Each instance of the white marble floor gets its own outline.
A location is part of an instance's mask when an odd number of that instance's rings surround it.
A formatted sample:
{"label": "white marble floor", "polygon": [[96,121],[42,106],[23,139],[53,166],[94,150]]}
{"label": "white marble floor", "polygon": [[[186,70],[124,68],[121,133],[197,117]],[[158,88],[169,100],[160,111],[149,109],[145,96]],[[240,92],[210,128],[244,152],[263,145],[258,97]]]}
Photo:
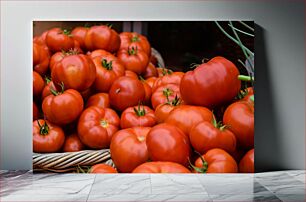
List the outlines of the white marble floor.
{"label": "white marble floor", "polygon": [[251,174],[189,174],[185,175],[171,174],[109,174],[105,175],[85,174],[34,174],[30,171],[1,171],[0,196],[0,202],[12,201],[18,201],[22,202],[29,201],[37,201],[41,202],[48,201],[68,202],[73,201],[93,201],[97,202],[108,201],[286,201],[296,202],[305,201],[305,170],[293,170],[291,171],[282,171]]}

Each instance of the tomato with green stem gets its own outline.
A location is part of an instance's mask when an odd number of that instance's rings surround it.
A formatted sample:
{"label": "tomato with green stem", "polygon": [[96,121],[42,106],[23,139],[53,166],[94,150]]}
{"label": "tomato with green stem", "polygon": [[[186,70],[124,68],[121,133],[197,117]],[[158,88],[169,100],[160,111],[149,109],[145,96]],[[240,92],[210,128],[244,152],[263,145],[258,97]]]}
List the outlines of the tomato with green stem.
{"label": "tomato with green stem", "polygon": [[69,30],[58,28],[54,28],[49,30],[46,36],[46,43],[51,52],[55,53],[53,52],[67,51],[74,48],[74,39],[73,39],[71,34]]}
{"label": "tomato with green stem", "polygon": [[239,164],[239,172],[244,173],[254,173],[255,168],[254,165],[254,149],[252,149],[248,151],[243,157],[240,161]]}
{"label": "tomato with green stem", "polygon": [[121,41],[120,45],[120,49],[126,49],[130,46],[131,46],[138,47],[136,48],[143,50],[149,57],[151,54],[151,47],[149,42],[146,37],[138,33],[134,32],[123,32],[119,34]]}
{"label": "tomato with green stem", "polygon": [[192,173],[187,168],[180,164],[172,162],[156,161],[154,162],[147,162],[143,164],[140,165],[133,170],[133,173]]}
{"label": "tomato with green stem", "polygon": [[87,55],[92,59],[94,59],[96,57],[113,57],[111,58],[116,59],[116,57],[114,55],[107,51],[100,49],[98,49],[91,52],[88,52]]}
{"label": "tomato with green stem", "polygon": [[46,76],[45,79],[45,85],[42,92],[42,100],[49,95],[51,95],[52,94],[50,89],[56,89],[56,88],[51,79],[51,78]]}
{"label": "tomato with green stem", "polygon": [[86,107],[87,108],[91,106],[95,106],[103,108],[110,108],[110,106],[109,95],[106,93],[98,93],[93,95],[87,100]]}
{"label": "tomato with green stem", "polygon": [[169,115],[172,110],[177,106],[181,105],[182,104],[182,100],[177,96],[175,96],[175,98],[171,100],[168,98],[167,97],[167,102],[159,105],[157,107],[155,110],[155,116],[157,120],[158,123],[161,123],[165,121]]}
{"label": "tomato with green stem", "polygon": [[155,90],[161,86],[168,84],[175,84],[179,86],[180,86],[180,84],[181,80],[184,75],[184,73],[182,72],[170,72],[172,73],[168,73],[158,78],[155,82],[153,87],[152,88],[153,93]]}
{"label": "tomato with green stem", "polygon": [[158,77],[161,77],[166,75],[174,73],[173,72],[173,71],[164,67],[157,67],[159,68],[155,68],[157,69]]}
{"label": "tomato with green stem", "polygon": [[84,145],[83,144],[80,140],[77,134],[76,133],[72,133],[74,134],[71,134],[65,138],[65,141],[63,147],[63,152],[75,152],[80,151],[84,149]]}
{"label": "tomato with green stem", "polygon": [[58,126],[46,120],[45,120],[40,119],[33,122],[33,151],[35,152],[42,153],[57,152],[60,150],[64,143],[65,139],[65,135],[63,130]]}
{"label": "tomato with green stem", "polygon": [[179,86],[175,84],[165,84],[156,89],[152,94],[151,100],[152,106],[155,109],[161,104],[168,102],[168,100],[172,100],[176,98],[174,97],[180,97],[180,95]]}
{"label": "tomato with green stem", "polygon": [[35,97],[40,96],[44,88],[44,82],[41,76],[41,75],[34,71],[33,72],[33,94]]}

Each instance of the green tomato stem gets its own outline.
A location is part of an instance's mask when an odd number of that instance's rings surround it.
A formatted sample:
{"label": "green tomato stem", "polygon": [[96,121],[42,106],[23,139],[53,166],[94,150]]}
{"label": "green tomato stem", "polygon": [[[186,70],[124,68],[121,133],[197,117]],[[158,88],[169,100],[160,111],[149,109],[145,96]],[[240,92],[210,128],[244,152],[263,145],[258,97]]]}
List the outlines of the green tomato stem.
{"label": "green tomato stem", "polygon": [[250,82],[254,79],[252,77],[244,75],[238,75],[238,79],[242,81]]}

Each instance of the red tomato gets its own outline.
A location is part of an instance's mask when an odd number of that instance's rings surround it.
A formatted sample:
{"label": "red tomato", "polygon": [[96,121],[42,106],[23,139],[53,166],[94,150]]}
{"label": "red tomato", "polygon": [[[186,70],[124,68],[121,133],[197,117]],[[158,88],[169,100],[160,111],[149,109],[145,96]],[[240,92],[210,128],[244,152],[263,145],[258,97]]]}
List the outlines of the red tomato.
{"label": "red tomato", "polygon": [[42,109],[47,119],[53,123],[57,124],[62,125],[70,123],[74,121],[78,118],[82,111],[84,106],[83,99],[79,92],[75,90],[71,89],[67,89],[69,90],[62,90],[61,92],[57,92],[52,90],[52,94],[44,98],[42,105]]}
{"label": "red tomato", "polygon": [[85,38],[85,45],[86,49],[92,51],[92,50],[101,49],[105,50],[109,52],[115,52],[119,49],[120,43],[120,38],[117,32],[109,27],[104,25],[100,25],[98,26],[93,26],[88,30],[86,35]]}
{"label": "red tomato", "polygon": [[45,79],[46,81],[45,87],[43,88],[42,95],[42,100],[49,95],[53,94],[51,93],[51,89],[54,90],[56,89],[55,86],[51,80],[52,79],[50,79],[46,77]]}
{"label": "red tomato", "polygon": [[80,43],[76,40],[74,40],[74,47],[71,51],[76,53],[77,54],[82,54],[83,52],[83,51],[80,46]]}
{"label": "red tomato", "polygon": [[147,136],[146,140],[149,156],[152,161],[166,161],[175,162],[184,165],[188,165],[188,161],[191,153],[191,150],[188,137],[177,127],[166,123],[161,124],[157,125],[152,128]]}
{"label": "red tomato", "polygon": [[175,108],[175,109],[171,111],[165,122],[176,126],[180,128],[185,134],[189,134],[192,127],[203,121],[207,121],[211,122],[213,118],[213,116],[212,112],[208,109],[204,107],[185,105],[180,105]]}
{"label": "red tomato", "polygon": [[81,48],[84,49],[85,49],[85,41],[84,43],[86,35],[89,28],[85,27],[75,27],[72,31],[71,33],[74,39],[79,43]]}
{"label": "red tomato", "polygon": [[150,105],[151,98],[152,94],[152,90],[150,86],[149,87],[149,83],[148,85],[145,79],[144,81],[141,77],[140,81],[142,82],[145,92],[145,100],[144,98],[145,104]]}
{"label": "red tomato", "polygon": [[134,72],[138,74],[141,74],[145,72],[147,65],[148,67],[149,60],[147,54],[143,51],[138,49],[133,46],[126,49],[122,49],[118,51],[117,56],[119,60],[123,63],[126,69]]}
{"label": "red tomato", "polygon": [[132,77],[130,78],[138,79],[138,75],[134,72],[129,70],[125,70],[125,75],[123,76]]}
{"label": "red tomato", "polygon": [[41,44],[33,42],[33,67],[35,71],[42,75],[44,75],[47,73],[49,64],[50,56],[49,50],[47,46],[45,44]]}
{"label": "red tomato", "polygon": [[238,167],[236,162],[231,155],[230,155],[225,151],[221,149],[216,148],[208,151],[203,155],[196,160],[194,169],[195,169],[195,172],[202,173],[237,173],[238,171]]}
{"label": "red tomato", "polygon": [[145,99],[145,90],[143,84],[139,80],[124,76],[125,77],[121,77],[114,82],[109,92],[109,96],[111,105],[112,106],[117,110],[122,111],[129,107],[131,107],[137,105]]}
{"label": "red tomato", "polygon": [[80,140],[77,134],[73,133],[75,134],[72,134],[66,137],[63,148],[63,152],[75,152],[80,151],[84,149],[84,145],[83,144]]}
{"label": "red tomato", "polygon": [[34,96],[38,96],[42,93],[44,86],[44,82],[41,76],[37,72],[33,71],[33,94]]}
{"label": "red tomato", "polygon": [[172,110],[177,106],[178,106],[183,103],[179,97],[176,97],[172,100],[168,100],[170,101],[163,104],[158,105],[156,109],[155,110],[155,116],[156,118],[158,123],[161,123],[165,121],[169,115]]}
{"label": "red tomato", "polygon": [[250,97],[253,96],[254,96],[254,92],[253,87],[250,87],[246,89],[243,93],[243,98],[240,100],[249,101],[250,101]]}
{"label": "red tomato", "polygon": [[116,58],[112,56],[98,56],[93,59],[96,69],[96,76],[94,86],[97,91],[102,92],[107,92],[109,91],[111,86],[115,80],[124,75],[125,71],[125,69],[122,63]]}
{"label": "red tomato", "polygon": [[155,82],[157,79],[157,77],[151,77],[147,79],[146,80],[147,83],[152,89]]}
{"label": "red tomato", "polygon": [[90,96],[87,102],[86,107],[87,108],[91,106],[95,106],[103,108],[109,108],[110,106],[109,95],[106,93],[98,93],[94,95]]}
{"label": "red tomato", "polygon": [[33,122],[33,151],[35,152],[42,153],[55,152],[59,151],[64,143],[65,139],[65,136],[63,130],[59,127],[47,121],[45,121],[41,119],[40,119]]}
{"label": "red tomato", "polygon": [[241,160],[239,164],[239,172],[244,173],[254,173],[254,149],[252,149],[248,151]]}
{"label": "red tomato", "polygon": [[233,152],[236,148],[236,138],[234,134],[224,126],[219,125],[215,120],[213,122],[203,121],[197,124],[193,127],[191,129],[189,135],[191,144],[196,151],[200,153],[204,153],[211,149],[216,148],[220,148],[228,152]]}
{"label": "red tomato", "polygon": [[33,42],[40,44],[42,44],[46,45],[46,37],[49,30],[44,31],[40,36],[38,36],[34,37]]}
{"label": "red tomato", "polygon": [[63,82],[65,86],[66,89],[74,89],[80,91],[86,90],[87,89],[94,83],[96,76],[96,69],[94,64],[91,60],[90,58],[85,55],[81,54],[77,54],[79,55],[70,55],[65,57],[60,61],[56,63],[52,70],[52,75],[51,73],[52,80],[55,85],[59,90],[61,82]]}
{"label": "red tomato", "polygon": [[158,88],[161,86],[168,84],[175,84],[179,86],[180,86],[180,84],[181,80],[184,75],[184,73],[182,72],[172,72],[174,73],[167,74],[161,77],[160,77],[156,80],[152,89],[153,92]]}
{"label": "red tomato", "polygon": [[120,49],[126,49],[130,46],[131,46],[138,47],[136,48],[143,50],[149,57],[151,54],[151,47],[149,42],[146,37],[142,35],[135,32],[123,32],[119,34],[121,41],[120,45]]}
{"label": "red tomato", "polygon": [[158,73],[156,68],[150,61],[148,65],[146,68],[145,73],[144,71],[143,76],[146,80],[147,79],[151,77],[157,77],[158,75]]}
{"label": "red tomato", "polygon": [[81,115],[78,122],[78,134],[82,142],[87,146],[93,149],[99,149],[108,148],[110,144],[111,139],[114,133],[117,132],[120,122],[119,118],[115,111],[109,108],[102,108],[93,106],[84,110]]}
{"label": "red tomato", "polygon": [[114,58],[115,59],[117,58],[112,54],[111,53],[101,49],[96,49],[98,50],[95,50],[91,52],[88,53],[87,55],[88,55],[93,59],[96,57],[101,57],[101,56],[105,57],[109,56]]}
{"label": "red tomato", "polygon": [[49,30],[46,36],[46,43],[51,52],[67,51],[74,48],[74,40],[72,37],[72,36],[68,30],[63,30],[59,28],[54,28]]}
{"label": "red tomato", "polygon": [[126,128],[137,127],[135,126],[151,127],[155,125],[156,123],[156,119],[153,110],[146,106],[142,106],[138,105],[139,106],[130,107],[124,110],[122,114],[121,115],[121,120],[120,124],[122,129]]}
{"label": "red tomato", "polygon": [[97,164],[93,166],[92,166],[90,170],[90,173],[117,173],[116,169],[109,165],[105,164]]}
{"label": "red tomato", "polygon": [[39,117],[39,110],[36,104],[35,103],[34,101],[33,103],[33,121],[38,119]]}
{"label": "red tomato", "polygon": [[156,68],[158,73],[158,77],[160,77],[170,74],[174,73],[173,72],[172,70],[162,67],[157,67],[159,68]]}
{"label": "red tomato", "polygon": [[168,102],[171,100],[175,99],[175,97],[180,97],[180,95],[179,86],[175,84],[166,84],[161,86],[154,91],[153,92],[151,99],[151,102],[154,109],[155,109],[161,104],[163,104]]}
{"label": "red tomato", "polygon": [[61,61],[66,55],[66,53],[62,51],[63,52],[57,52],[52,55],[50,59],[50,66],[49,64],[51,72],[52,72],[52,70],[56,63]]}
{"label": "red tomato", "polygon": [[123,129],[114,134],[112,140],[111,139],[110,151],[112,159],[118,171],[127,173],[132,172],[135,168],[141,164],[146,162],[148,159],[148,153],[146,143],[146,137],[151,128],[149,127],[132,127],[134,128]]}
{"label": "red tomato", "polygon": [[254,107],[253,103],[245,101],[241,101],[233,103],[225,110],[223,117],[223,122],[224,124],[229,126],[229,130],[233,132],[236,137],[238,142],[238,146],[240,146],[246,149],[254,148]]}
{"label": "red tomato", "polygon": [[180,90],[182,95],[182,99],[188,104],[193,105],[200,105],[206,107],[214,107],[232,100],[238,93],[240,89],[241,83],[238,79],[239,72],[237,68],[233,63],[226,59],[219,56],[215,57],[206,63],[202,64],[196,68],[192,71],[186,72],[181,81]]}
{"label": "red tomato", "polygon": [[133,170],[133,173],[192,173],[187,168],[177,163],[171,162],[147,162],[143,164],[142,164]]}

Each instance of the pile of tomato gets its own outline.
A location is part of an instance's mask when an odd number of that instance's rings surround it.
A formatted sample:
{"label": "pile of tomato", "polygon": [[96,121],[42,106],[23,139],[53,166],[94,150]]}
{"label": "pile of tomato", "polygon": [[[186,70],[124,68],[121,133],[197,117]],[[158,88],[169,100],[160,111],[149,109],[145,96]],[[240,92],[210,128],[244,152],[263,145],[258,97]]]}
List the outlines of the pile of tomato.
{"label": "pile of tomato", "polygon": [[88,150],[110,149],[111,156],[116,168],[103,164],[93,165],[89,172],[96,173],[110,173],[114,172],[127,173],[223,173],[254,172],[254,96],[252,87],[242,89],[242,82],[238,79],[239,71],[235,64],[223,57],[217,56],[187,72],[177,72],[157,66],[156,59],[151,53],[151,46],[146,37],[138,33],[128,32],[117,33],[110,25],[96,25],[91,27],[76,27],[71,31],[58,28],[47,30],[41,35],[33,37],[33,151],[38,153],[69,152]]}

